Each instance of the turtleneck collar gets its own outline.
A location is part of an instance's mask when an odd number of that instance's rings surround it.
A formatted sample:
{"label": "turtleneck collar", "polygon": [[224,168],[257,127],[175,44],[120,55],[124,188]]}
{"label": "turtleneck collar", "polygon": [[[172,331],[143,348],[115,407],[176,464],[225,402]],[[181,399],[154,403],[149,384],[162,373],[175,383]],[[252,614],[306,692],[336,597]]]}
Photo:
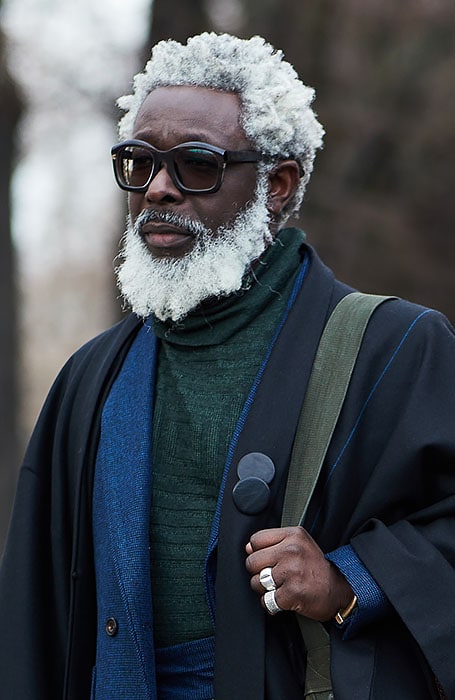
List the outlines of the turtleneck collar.
{"label": "turtleneck collar", "polygon": [[305,234],[297,228],[288,228],[280,231],[275,239],[255,266],[246,275],[240,291],[223,298],[204,303],[179,322],[164,322],[151,316],[151,323],[155,334],[160,339],[174,344],[192,346],[214,345],[224,342],[250,323],[269,305],[275,302],[286,301],[301,261],[300,249],[305,239]]}

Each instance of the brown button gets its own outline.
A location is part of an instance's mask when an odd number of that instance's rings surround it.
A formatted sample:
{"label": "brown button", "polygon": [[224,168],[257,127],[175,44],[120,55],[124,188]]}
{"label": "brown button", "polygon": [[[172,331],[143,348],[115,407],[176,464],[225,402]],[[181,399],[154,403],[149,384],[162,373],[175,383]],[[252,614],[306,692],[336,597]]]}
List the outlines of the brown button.
{"label": "brown button", "polygon": [[113,617],[109,617],[111,618],[108,618],[105,625],[105,629],[108,636],[113,637],[117,634],[118,630],[118,625],[117,620]]}

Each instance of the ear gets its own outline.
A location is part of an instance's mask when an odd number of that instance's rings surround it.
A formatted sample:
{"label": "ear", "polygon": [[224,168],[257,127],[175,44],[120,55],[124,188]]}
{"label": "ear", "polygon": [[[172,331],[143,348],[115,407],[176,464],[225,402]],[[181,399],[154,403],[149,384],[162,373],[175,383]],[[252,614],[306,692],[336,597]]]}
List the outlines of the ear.
{"label": "ear", "polygon": [[282,160],[273,169],[269,176],[268,210],[274,216],[280,214],[283,209],[295,192],[299,183],[300,177],[299,164],[294,160]]}

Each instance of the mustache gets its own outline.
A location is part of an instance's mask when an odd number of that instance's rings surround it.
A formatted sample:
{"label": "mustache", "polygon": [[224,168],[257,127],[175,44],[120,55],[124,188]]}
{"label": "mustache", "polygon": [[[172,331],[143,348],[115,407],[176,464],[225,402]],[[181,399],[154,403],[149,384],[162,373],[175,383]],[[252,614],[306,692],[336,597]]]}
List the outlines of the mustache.
{"label": "mustache", "polygon": [[146,209],[140,213],[134,223],[134,232],[140,235],[142,227],[146,224],[152,222],[160,222],[169,224],[178,227],[194,237],[199,237],[205,234],[211,233],[210,229],[199,221],[170,211],[160,211],[152,209]]}

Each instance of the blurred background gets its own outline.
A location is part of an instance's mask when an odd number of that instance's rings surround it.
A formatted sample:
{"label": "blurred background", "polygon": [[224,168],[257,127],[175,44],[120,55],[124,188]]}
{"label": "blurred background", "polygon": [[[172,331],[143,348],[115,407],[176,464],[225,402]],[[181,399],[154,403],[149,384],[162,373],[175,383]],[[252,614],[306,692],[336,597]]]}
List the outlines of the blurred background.
{"label": "blurred background", "polygon": [[130,90],[133,73],[141,70],[154,42],[171,37],[181,41],[204,30],[227,31],[246,37],[259,33],[283,51],[305,82],[317,89],[315,108],[327,132],[298,222],[337,276],[364,291],[390,293],[439,309],[455,321],[455,128],[455,2],[447,0],[176,0],[0,0],[0,408],[0,550],[4,539],[21,455],[50,384],[71,351],[121,317],[122,311],[113,280],[113,261],[124,226],[125,200],[112,181],[109,148],[116,140],[116,97]]}

